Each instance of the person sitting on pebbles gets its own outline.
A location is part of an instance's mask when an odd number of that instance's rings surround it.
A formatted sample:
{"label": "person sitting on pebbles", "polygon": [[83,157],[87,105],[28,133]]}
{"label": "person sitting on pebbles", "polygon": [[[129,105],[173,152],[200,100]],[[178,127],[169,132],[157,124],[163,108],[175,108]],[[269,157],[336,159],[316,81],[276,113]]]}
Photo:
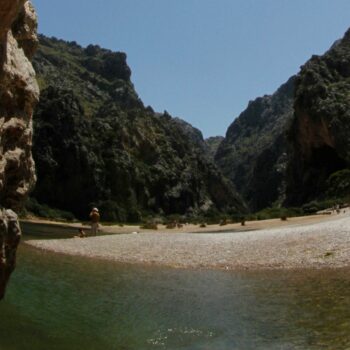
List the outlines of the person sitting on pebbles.
{"label": "person sitting on pebbles", "polygon": [[77,229],[79,230],[79,237],[81,238],[85,238],[86,237],[86,233],[84,232],[82,228]]}
{"label": "person sitting on pebbles", "polygon": [[93,208],[89,216],[90,216],[91,222],[91,233],[96,236],[98,231],[99,225],[100,216],[99,211],[97,208]]}
{"label": "person sitting on pebbles", "polygon": [[78,228],[78,232],[79,232],[77,236],[74,236],[74,238],[84,238],[86,237],[86,233],[84,232],[82,228]]}

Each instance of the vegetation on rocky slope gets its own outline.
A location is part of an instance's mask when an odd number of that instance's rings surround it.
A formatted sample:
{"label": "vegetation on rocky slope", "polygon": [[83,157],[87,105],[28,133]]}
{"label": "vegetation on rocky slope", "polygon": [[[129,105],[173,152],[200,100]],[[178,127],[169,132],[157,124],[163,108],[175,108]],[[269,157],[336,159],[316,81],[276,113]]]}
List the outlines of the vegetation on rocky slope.
{"label": "vegetation on rocky slope", "polygon": [[[261,97],[249,103],[248,107],[231,125],[215,156],[215,160],[225,175],[232,180],[238,190],[249,206],[254,211],[283,204],[289,206],[323,207],[322,203],[328,203],[349,197],[350,139],[350,29],[341,40],[337,41],[323,56],[313,56],[301,69],[300,73],[278,89],[273,95]],[[307,203],[321,203],[320,205],[311,205]]]}
{"label": "vegetation on rocky slope", "polygon": [[[246,210],[235,190],[235,186],[252,211],[269,210],[284,203],[289,206],[321,207],[313,204],[348,197],[350,162],[350,107],[350,36],[349,32],[323,56],[314,56],[303,67],[297,76],[291,78],[272,95],[260,97],[250,103],[245,111],[231,124],[224,139],[219,137],[204,140],[201,132],[179,118],[173,118],[167,113],[155,113],[151,107],[145,107],[135,91],[130,79],[131,75],[124,53],[116,53],[91,45],[84,49],[75,43],[41,37],[41,46],[34,62],[43,96],[35,117],[34,155],[38,171],[38,185],[33,195],[38,202],[72,212],[79,217],[83,217],[91,205],[99,205],[109,220],[134,221],[149,215],[217,215],[223,212],[238,216]],[[230,180],[225,180],[214,164],[213,158],[223,174]]]}
{"label": "vegetation on rocky slope", "polygon": [[322,199],[339,195],[342,188],[344,190],[343,196],[348,194],[348,185],[344,186],[344,178],[348,177],[348,170],[350,166],[350,37],[350,29],[345,35],[343,39],[336,42],[329,51],[322,56],[313,56],[302,68],[296,79],[296,88],[294,108],[295,114],[292,127],[289,133],[291,148],[290,162],[288,174],[288,193],[287,204],[298,205],[314,199]]}
{"label": "vegetation on rocky slope", "polygon": [[222,136],[214,136],[206,139],[205,138],[206,147],[207,145],[207,150],[208,158],[214,161],[215,157],[215,155],[221,143],[224,139],[224,137]]}
{"label": "vegetation on rocky slope", "polygon": [[187,215],[208,215],[221,212],[236,214],[247,210],[229,181],[225,180],[214,164],[206,159],[201,149],[203,138],[177,119],[172,118],[168,113],[157,114],[149,107],[144,107],[130,80],[131,72],[126,62],[126,54],[108,51],[97,46],[89,46],[85,49],[76,44],[41,36],[39,51],[34,60],[42,92],[40,104],[36,110],[33,154],[36,162],[38,180],[33,196],[37,201],[62,210],[67,210],[82,218],[86,217],[91,206],[99,206],[104,220],[139,221],[147,216],[176,214]]}
{"label": "vegetation on rocky slope", "polygon": [[286,131],[293,114],[294,77],[292,77],[272,95],[260,97],[250,102],[247,108],[228,128],[225,139],[219,145],[215,158],[216,162],[226,176],[233,181],[240,193],[254,212],[283,201],[285,192],[285,171],[287,163],[287,146]]}

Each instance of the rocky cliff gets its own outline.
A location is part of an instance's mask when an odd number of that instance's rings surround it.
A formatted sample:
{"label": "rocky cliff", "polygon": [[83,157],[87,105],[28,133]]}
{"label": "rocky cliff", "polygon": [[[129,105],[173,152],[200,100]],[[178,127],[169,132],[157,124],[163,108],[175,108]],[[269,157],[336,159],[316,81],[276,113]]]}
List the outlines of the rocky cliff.
{"label": "rocky cliff", "polygon": [[215,161],[223,172],[236,186],[238,190],[249,206],[251,210],[255,211],[270,206],[276,202],[280,203],[284,200],[285,188],[285,173],[287,162],[287,147],[286,130],[293,115],[294,77],[292,77],[272,95],[266,95],[250,102],[247,108],[228,128],[225,138],[220,144],[215,156]]}
{"label": "rocky cliff", "polygon": [[100,207],[103,220],[137,221],[150,215],[185,214],[189,215],[206,214],[219,211],[238,213],[245,210],[244,205],[232,186],[221,174],[219,170],[202,154],[201,145],[204,141],[200,133],[183,121],[173,118],[167,113],[155,113],[151,107],[145,107],[136,92],[130,79],[131,71],[126,62],[126,54],[109,51],[93,45],[83,48],[73,42],[69,43],[41,36],[40,47],[34,61],[42,94],[35,116],[34,153],[37,168],[38,182],[33,196],[41,203],[73,212],[77,217],[85,218],[92,205]]}
{"label": "rocky cliff", "polygon": [[214,136],[206,139],[205,140],[205,141],[207,148],[208,156],[213,162],[215,158],[215,156],[220,145],[224,139],[224,137],[222,136]]}
{"label": "rocky cliff", "polygon": [[295,112],[292,128],[289,133],[289,138],[291,145],[291,159],[288,174],[287,204],[298,205],[317,198],[324,198],[327,191],[328,179],[337,177],[331,175],[350,167],[350,161],[350,33],[349,29],[343,39],[336,42],[329,51],[322,56],[313,56],[302,68],[296,79],[296,89],[294,106]]}
{"label": "rocky cliff", "polygon": [[32,56],[37,45],[36,30],[36,17],[32,6],[29,1],[21,0],[3,0],[0,4],[0,58],[1,62],[0,75],[0,121],[1,125],[0,134],[0,198],[1,202],[0,219],[0,299],[4,296],[5,287],[9,277],[15,266],[16,250],[21,234],[15,211],[20,207],[28,192],[32,188],[35,181],[34,163],[31,155],[32,135],[32,120],[33,108],[39,98],[39,90],[36,82],[33,68],[29,60]]}

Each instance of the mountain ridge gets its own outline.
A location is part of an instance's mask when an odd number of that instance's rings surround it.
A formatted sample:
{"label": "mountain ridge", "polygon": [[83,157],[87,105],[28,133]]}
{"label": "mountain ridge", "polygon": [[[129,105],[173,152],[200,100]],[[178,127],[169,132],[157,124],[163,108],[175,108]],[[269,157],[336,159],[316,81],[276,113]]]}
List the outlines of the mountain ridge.
{"label": "mountain ridge", "polygon": [[34,147],[33,152],[38,171],[38,182],[33,195],[40,203],[72,212],[79,217],[84,217],[91,206],[99,206],[106,220],[137,221],[149,215],[204,215],[223,212],[238,214],[247,210],[231,183],[224,178],[214,164],[207,160],[201,149],[204,144],[202,134],[187,123],[173,118],[167,113],[155,113],[151,107],[145,107],[138,96],[130,79],[131,71],[126,62],[126,55],[94,46],[83,48],[74,42],[68,43],[62,40],[47,38],[41,35],[39,49],[34,62],[42,92],[42,97],[35,115]]}

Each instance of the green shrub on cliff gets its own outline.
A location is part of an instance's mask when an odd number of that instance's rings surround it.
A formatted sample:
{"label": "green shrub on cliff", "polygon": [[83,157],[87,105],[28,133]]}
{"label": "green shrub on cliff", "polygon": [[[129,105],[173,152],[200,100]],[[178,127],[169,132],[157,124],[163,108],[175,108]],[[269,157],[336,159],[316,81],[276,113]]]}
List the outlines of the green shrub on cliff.
{"label": "green shrub on cliff", "polygon": [[74,221],[76,220],[75,216],[71,213],[70,212],[58,209],[52,208],[44,204],[44,205],[39,203],[36,199],[32,198],[28,198],[25,204],[25,208],[26,212],[25,211],[24,216],[26,216],[32,214],[38,217],[52,220],[55,219],[67,221]]}
{"label": "green shrub on cliff", "polygon": [[254,214],[258,220],[264,220],[278,218],[282,218],[302,216],[305,212],[300,208],[290,208],[276,207],[272,207],[270,208],[266,208]]}
{"label": "green shrub on cliff", "polygon": [[307,214],[312,214],[318,212],[316,211],[321,211],[326,209],[330,209],[342,203],[342,199],[338,199],[316,200],[309,202],[303,205],[302,208],[306,215]]}
{"label": "green shrub on cliff", "polygon": [[332,198],[342,198],[349,197],[350,193],[350,169],[344,169],[330,175],[330,176],[327,181],[327,197]]}

